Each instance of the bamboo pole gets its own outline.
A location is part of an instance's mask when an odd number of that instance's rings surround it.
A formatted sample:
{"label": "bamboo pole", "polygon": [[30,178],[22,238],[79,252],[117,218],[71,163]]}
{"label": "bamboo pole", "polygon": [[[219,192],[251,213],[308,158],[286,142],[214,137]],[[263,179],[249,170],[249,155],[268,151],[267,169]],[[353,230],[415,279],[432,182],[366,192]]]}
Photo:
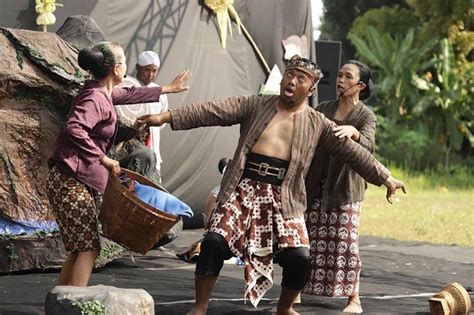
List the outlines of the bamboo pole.
{"label": "bamboo pole", "polygon": [[249,33],[243,23],[241,22],[240,26],[241,26],[245,35],[251,44],[257,55],[264,66],[269,75],[271,71],[265,59],[257,46],[257,45],[250,34]]}

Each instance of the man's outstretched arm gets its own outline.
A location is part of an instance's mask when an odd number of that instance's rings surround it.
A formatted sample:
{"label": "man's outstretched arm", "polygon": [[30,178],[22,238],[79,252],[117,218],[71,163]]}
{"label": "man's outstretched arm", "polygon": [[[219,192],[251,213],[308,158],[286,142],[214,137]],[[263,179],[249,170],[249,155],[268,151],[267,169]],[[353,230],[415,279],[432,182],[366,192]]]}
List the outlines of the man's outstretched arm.
{"label": "man's outstretched arm", "polygon": [[206,101],[194,103],[190,105],[181,107],[175,110],[168,112],[159,114],[142,116],[137,119],[136,126],[140,128],[147,128],[151,126],[160,126],[165,123],[171,123],[172,129],[181,130],[207,126],[229,126],[241,123],[246,119],[251,116],[253,111],[259,102],[258,97],[254,96],[242,96],[240,97],[232,97],[227,99],[215,101]]}
{"label": "man's outstretched arm", "polygon": [[135,128],[138,130],[143,130],[147,129],[152,126],[162,126],[163,124],[170,123],[172,122],[171,113],[168,111],[158,114],[152,114],[144,115],[140,117],[138,117],[135,123]]}

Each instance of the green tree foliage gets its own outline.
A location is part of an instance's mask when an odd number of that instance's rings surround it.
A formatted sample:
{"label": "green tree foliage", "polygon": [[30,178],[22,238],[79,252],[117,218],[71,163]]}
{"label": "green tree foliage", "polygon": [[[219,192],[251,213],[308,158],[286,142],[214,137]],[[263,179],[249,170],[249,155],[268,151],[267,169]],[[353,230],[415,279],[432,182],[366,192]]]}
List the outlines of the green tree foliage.
{"label": "green tree foliage", "polygon": [[473,57],[472,52],[474,48],[474,8],[472,0],[452,0],[448,1],[442,0],[406,0],[408,4],[414,11],[420,21],[420,40],[425,40],[435,38],[448,38],[450,42],[454,47],[454,51],[456,58],[456,67],[460,70],[467,70]]}
{"label": "green tree foliage", "polygon": [[471,28],[473,23],[472,0],[452,0],[448,1],[442,0],[406,0],[407,4],[414,10],[415,14],[419,17],[421,22],[427,27],[430,35],[446,36],[448,27],[457,21],[463,21],[470,24]]}
{"label": "green tree foliage", "polygon": [[343,60],[353,59],[355,55],[355,49],[347,37],[347,35],[352,27],[354,20],[359,16],[361,16],[370,9],[377,8],[387,5],[398,5],[402,7],[407,7],[405,0],[323,0],[324,8],[324,14],[321,27],[321,38],[331,40],[342,42],[342,56]]}
{"label": "green tree foliage", "polygon": [[[442,164],[449,170],[453,151],[459,150],[463,143],[468,144],[467,151],[474,146],[474,128],[473,123],[474,113],[473,94],[474,66],[472,61],[474,42],[473,22],[474,18],[474,7],[471,0],[405,0],[409,7],[388,6],[369,10],[362,16],[355,20],[348,36],[356,48],[358,56],[373,68],[376,85],[374,104],[381,121],[379,129],[379,153],[390,158],[391,162],[413,169],[432,168]],[[403,146],[402,151],[396,149]]]}
{"label": "green tree foliage", "polygon": [[[429,139],[427,132],[413,128],[407,124],[402,122],[398,122],[388,119],[381,115],[377,115],[377,130],[376,149],[375,151],[377,158],[387,165],[395,165],[410,171],[419,170],[423,170],[429,168],[435,168],[440,162],[440,158],[443,154],[442,147]],[[426,150],[429,145],[431,153],[426,156]]]}
{"label": "green tree foliage", "polygon": [[474,66],[472,63],[468,64],[469,68],[462,71],[457,70],[455,66],[455,56],[452,44],[445,38],[439,42],[438,51],[433,58],[433,71],[421,77],[417,77],[414,82],[416,87],[424,92],[423,96],[413,109],[413,113],[428,126],[430,135],[436,139],[445,146],[446,151],[445,160],[445,166],[449,168],[449,159],[451,150],[460,150],[464,138],[469,139],[471,147],[474,146],[473,128],[474,110]]}
{"label": "green tree foliage", "polygon": [[385,116],[394,121],[410,118],[411,111],[418,101],[420,96],[418,91],[412,84],[413,75],[426,69],[429,65],[425,63],[425,56],[435,45],[437,41],[433,40],[421,44],[415,41],[415,32],[413,28],[409,30],[404,37],[400,36],[392,36],[387,33],[383,33],[369,25],[364,38],[351,33],[349,37],[357,49],[358,53],[359,59],[365,62],[373,68],[373,74],[375,85],[375,96],[377,100],[377,107],[378,113]]}
{"label": "green tree foliage", "polygon": [[323,19],[322,32],[329,38],[343,41],[344,59],[353,58],[356,53],[346,42],[346,35],[357,52],[357,57],[368,64],[373,70],[373,77],[376,85],[373,98],[369,100],[379,117],[378,138],[378,152],[388,162],[394,162],[411,170],[431,168],[436,168],[443,164],[447,170],[451,170],[450,161],[461,157],[452,154],[463,146],[464,155],[474,146],[474,106],[473,102],[474,86],[473,54],[474,42],[474,7],[471,0],[449,0],[361,1],[328,1],[324,1],[325,15]]}
{"label": "green tree foliage", "polygon": [[452,45],[446,38],[440,41],[433,39],[426,42],[415,41],[415,32],[413,28],[408,31],[405,36],[391,36],[387,33],[383,33],[369,25],[364,39],[351,33],[350,38],[356,47],[361,60],[368,63],[372,67],[375,84],[375,99],[372,103],[378,115],[381,115],[378,140],[380,154],[399,165],[412,169],[435,168],[442,163],[449,171],[451,152],[460,149],[463,139],[469,139],[474,146],[473,132],[474,106],[473,102],[474,90],[474,65],[470,63],[470,69],[461,71],[455,67],[455,56]]}
{"label": "green tree foliage", "polygon": [[431,64],[426,62],[426,54],[434,48],[436,44],[435,39],[421,44],[415,41],[415,30],[411,27],[404,36],[398,35],[392,36],[388,33],[383,33],[374,27],[368,26],[364,38],[351,33],[349,37],[357,49],[359,59],[369,65],[372,69],[372,74],[375,86],[374,97],[370,102],[379,116],[379,123],[377,141],[377,152],[386,159],[383,160],[412,170],[427,168],[433,168],[442,161],[442,154],[433,155],[430,161],[425,158],[427,148],[441,152],[442,148],[429,137],[427,128],[413,116],[413,110],[420,100],[422,96],[419,90],[412,82],[419,77],[414,75],[424,73]]}
{"label": "green tree foliage", "polygon": [[349,33],[363,38],[369,26],[373,26],[383,33],[387,33],[391,35],[404,35],[411,28],[416,27],[419,23],[419,21],[413,10],[396,5],[394,6],[383,6],[380,8],[372,9],[368,11],[363,15],[356,18]]}

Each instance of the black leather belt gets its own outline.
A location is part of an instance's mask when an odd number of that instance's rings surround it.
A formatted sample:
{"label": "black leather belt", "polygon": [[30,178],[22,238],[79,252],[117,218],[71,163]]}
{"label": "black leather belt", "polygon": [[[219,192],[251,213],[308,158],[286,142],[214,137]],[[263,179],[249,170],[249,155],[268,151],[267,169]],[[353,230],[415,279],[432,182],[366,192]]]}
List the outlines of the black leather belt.
{"label": "black leather belt", "polygon": [[289,162],[277,158],[269,157],[251,152],[249,153],[243,174],[243,177],[249,178],[255,180],[268,183],[279,186],[282,183],[285,176],[288,168]]}

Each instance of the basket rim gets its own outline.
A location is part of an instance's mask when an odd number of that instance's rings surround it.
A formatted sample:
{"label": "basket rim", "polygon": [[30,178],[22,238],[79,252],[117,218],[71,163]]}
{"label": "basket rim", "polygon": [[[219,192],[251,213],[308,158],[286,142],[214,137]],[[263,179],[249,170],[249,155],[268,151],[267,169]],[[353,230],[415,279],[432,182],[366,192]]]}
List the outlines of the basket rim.
{"label": "basket rim", "polygon": [[[179,220],[179,216],[168,213],[160,209],[154,207],[148,204],[141,200],[134,194],[126,189],[124,185],[120,182],[117,175],[111,172],[109,176],[109,180],[113,186],[118,187],[119,192],[130,201],[136,204],[148,212],[158,217],[163,218],[170,221],[176,222]],[[151,183],[150,184],[156,188],[166,192],[168,191],[161,186],[157,184],[143,176],[135,172],[122,168],[122,172],[129,176],[131,178],[139,181],[143,181],[147,184]]]}
{"label": "basket rim", "polygon": [[443,287],[442,291],[446,291],[452,294],[455,292],[464,300],[459,302],[466,303],[462,306],[465,306],[466,310],[466,311],[470,311],[472,307],[472,303],[469,294],[465,288],[460,284],[456,282],[452,282]]}
{"label": "basket rim", "polygon": [[[150,179],[138,173],[125,168],[121,168],[121,173],[124,173],[130,177],[144,181],[147,185],[150,185],[165,192],[169,193],[169,191],[162,185],[153,181]],[[119,180],[118,179],[116,174],[112,173],[115,177],[115,179]]]}

